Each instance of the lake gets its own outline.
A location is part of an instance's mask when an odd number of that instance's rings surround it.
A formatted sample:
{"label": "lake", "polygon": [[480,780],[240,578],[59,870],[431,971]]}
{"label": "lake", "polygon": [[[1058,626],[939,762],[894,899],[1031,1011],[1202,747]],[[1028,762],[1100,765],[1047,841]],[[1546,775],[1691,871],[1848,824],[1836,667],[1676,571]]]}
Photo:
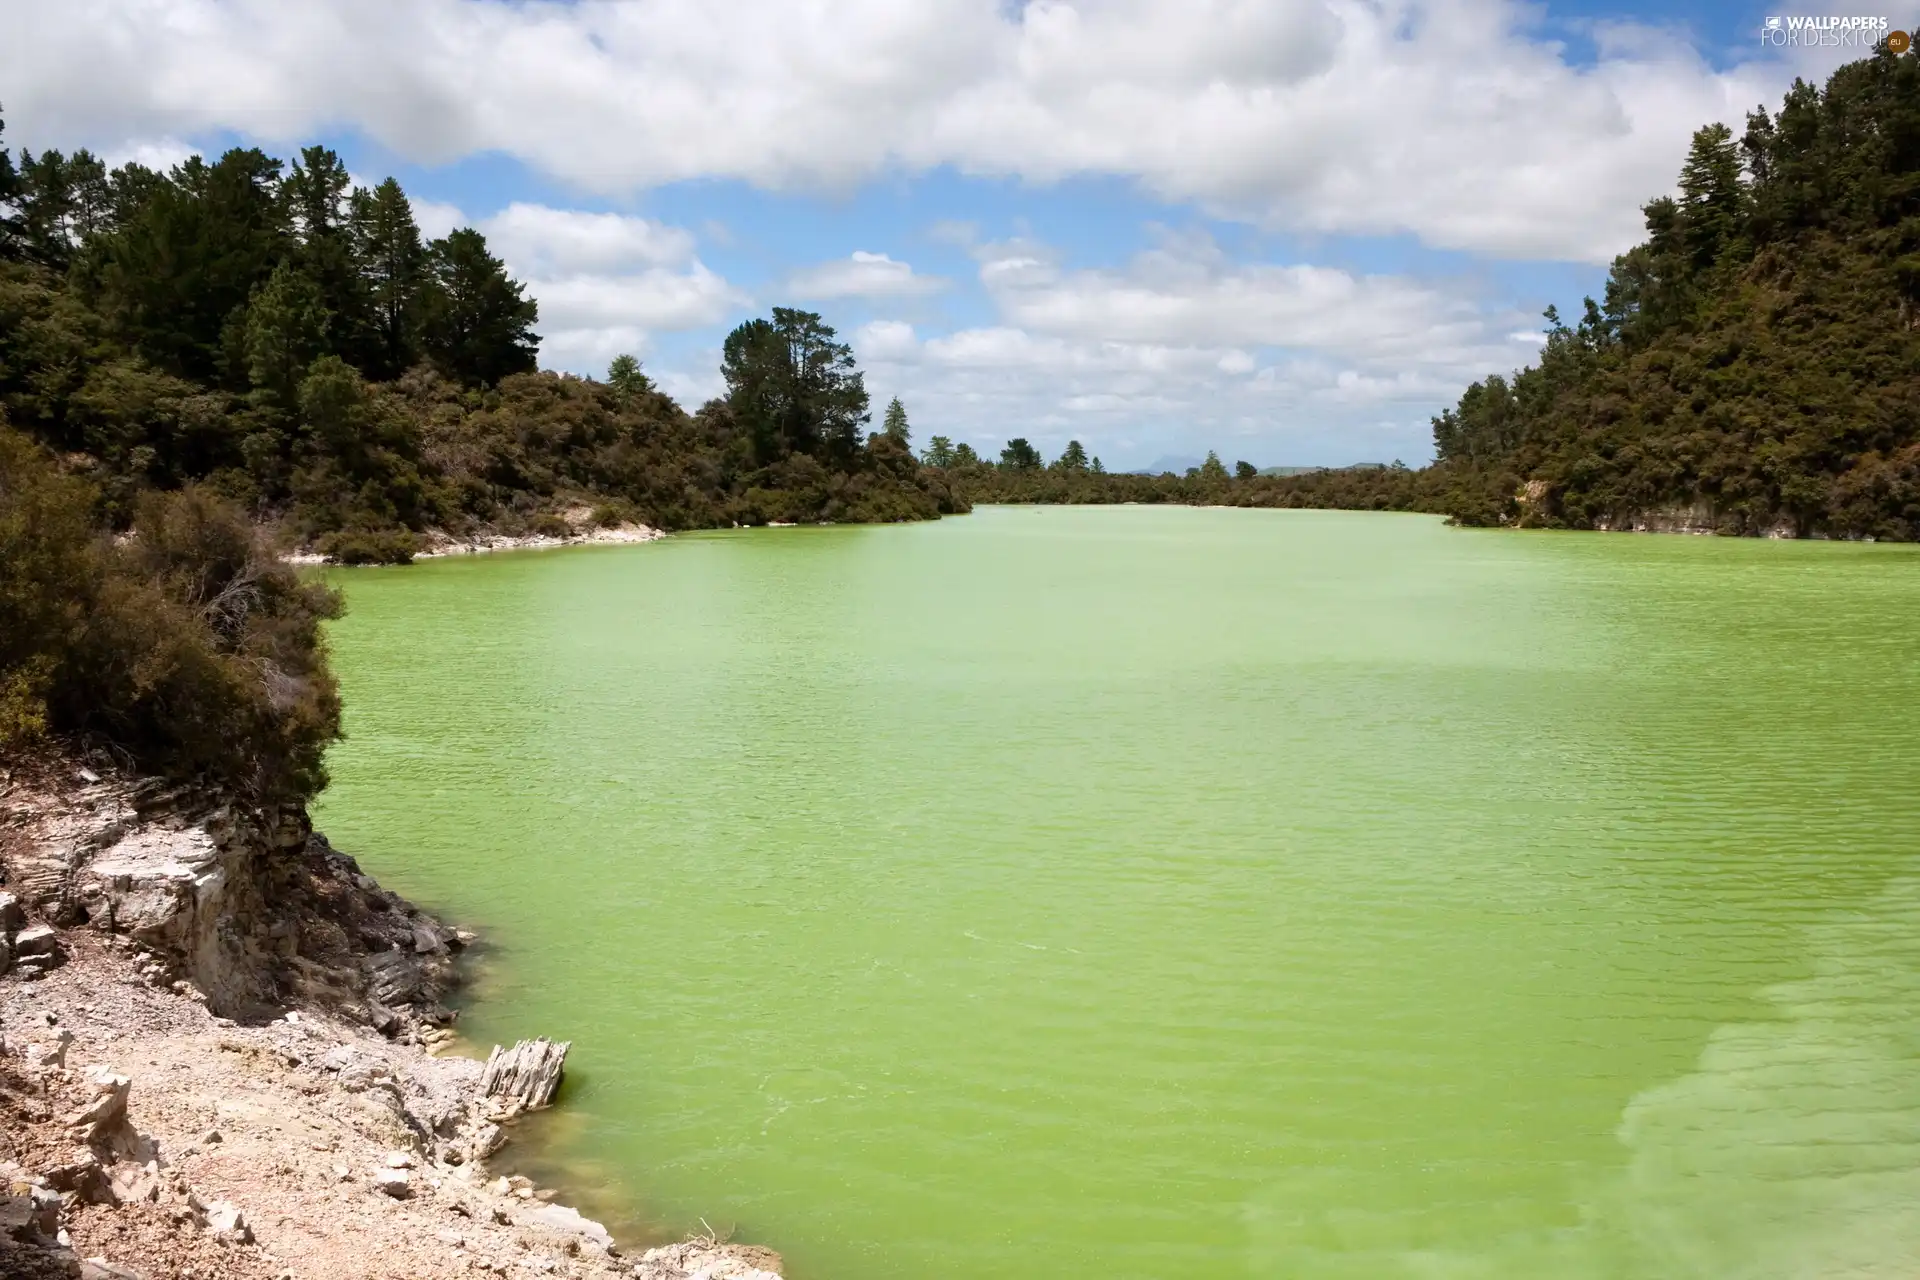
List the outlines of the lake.
{"label": "lake", "polygon": [[349,713],[316,821],[385,883],[486,936],[464,1030],[479,1046],[542,1033],[575,1041],[562,1107],[524,1128],[507,1154],[637,1237],[712,1226],[783,1251],[793,1280],[1264,1280],[1268,1278],[1907,1277],[1920,1269],[1920,551],[1887,546],[1458,530],[1426,516],[1169,508],[989,508],[929,525],[721,531],[638,546],[495,555],[329,574],[349,602],[332,635]]}

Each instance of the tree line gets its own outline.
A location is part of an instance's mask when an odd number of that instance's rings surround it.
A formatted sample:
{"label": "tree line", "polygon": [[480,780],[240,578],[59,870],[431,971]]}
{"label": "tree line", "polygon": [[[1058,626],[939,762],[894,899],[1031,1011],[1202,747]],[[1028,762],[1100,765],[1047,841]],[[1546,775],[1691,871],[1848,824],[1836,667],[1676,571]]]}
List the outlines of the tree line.
{"label": "tree line", "polygon": [[190,159],[164,173],[132,163],[111,169],[88,152],[12,152],[0,144],[0,755],[52,740],[82,741],[145,770],[213,781],[256,803],[302,802],[324,785],[324,750],[339,734],[339,702],[321,632],[340,600],[281,561],[290,542],[347,562],[405,561],[432,532],[571,532],[579,511],[598,524],[637,520],[668,529],[776,522],[914,520],[967,509],[943,474],[918,463],[900,431],[869,432],[868,392],[849,348],[817,314],[780,307],[727,336],[722,371],[728,393],[689,413],[658,389],[631,355],[614,360],[603,381],[538,370],[537,306],[473,227],[425,238],[397,181],[356,187],[333,151],[309,146],[290,166],[251,147]]}
{"label": "tree line", "polygon": [[110,169],[91,153],[0,149],[0,413],[98,485],[105,519],[125,525],[144,491],[204,483],[298,542],[345,559],[404,559],[426,531],[551,529],[564,507],[677,528],[788,520],[926,519],[958,507],[952,492],[878,432],[869,441],[867,392],[848,348],[817,314],[781,308],[739,327],[725,343],[727,395],[689,414],[657,389],[630,356],[616,360],[603,381],[538,371],[538,306],[472,226],[425,238],[398,181],[358,187],[334,151],[307,146],[290,165],[253,148],[234,148],[211,162],[196,155],[165,174],[132,162]]}
{"label": "tree line", "polygon": [[1025,440],[1010,440],[995,460],[939,437],[921,455],[973,501],[1160,502],[1410,510],[1444,513],[1460,524],[1602,529],[1680,523],[1726,533],[1920,540],[1920,60],[1884,49],[1837,70],[1822,87],[1797,80],[1776,112],[1754,110],[1740,135],[1717,123],[1695,132],[1674,195],[1644,205],[1646,239],[1614,260],[1601,300],[1587,298],[1572,325],[1549,306],[1546,342],[1534,366],[1477,381],[1431,422],[1435,461],[1425,468],[1355,468],[1265,477],[1243,463],[1230,472],[1216,459],[1184,476],[1111,475],[1075,443],[1050,464]]}
{"label": "tree line", "polygon": [[1549,307],[1547,342],[1535,366],[1476,383],[1433,422],[1439,507],[1463,523],[1617,529],[1664,513],[1728,533],[1920,539],[1920,61],[1884,49],[1837,70],[1822,88],[1797,80],[1775,114],[1756,109],[1740,135],[1717,123],[1696,131],[1674,196],[1645,204],[1646,240],[1615,259],[1601,300],[1587,299],[1572,325]]}
{"label": "tree line", "polygon": [[[995,460],[981,456],[970,444],[934,434],[919,455],[924,466],[946,478],[956,492],[972,503],[1105,504],[1125,503],[1412,511],[1439,511],[1442,502],[1434,468],[1414,470],[1397,461],[1390,465],[1310,469],[1299,474],[1265,475],[1251,462],[1238,459],[1230,470],[1215,451],[1183,473],[1112,472],[1078,440],[1070,440],[1058,458],[1048,463],[1035,445],[1022,436],[1007,440]],[[911,437],[907,411],[896,396],[886,412],[886,434],[906,447]]]}

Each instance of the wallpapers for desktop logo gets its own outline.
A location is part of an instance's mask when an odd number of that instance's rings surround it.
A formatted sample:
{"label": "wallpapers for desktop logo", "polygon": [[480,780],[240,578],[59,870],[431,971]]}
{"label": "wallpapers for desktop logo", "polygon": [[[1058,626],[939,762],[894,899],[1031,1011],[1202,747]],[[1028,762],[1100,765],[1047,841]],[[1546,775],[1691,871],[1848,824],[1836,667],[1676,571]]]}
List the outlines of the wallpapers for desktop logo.
{"label": "wallpapers for desktop logo", "polygon": [[1766,17],[1761,34],[1763,44],[1775,47],[1848,47],[1871,50],[1884,39],[1891,53],[1904,54],[1912,44],[1906,31],[1892,29],[1890,19],[1880,16],[1821,16],[1791,15]]}

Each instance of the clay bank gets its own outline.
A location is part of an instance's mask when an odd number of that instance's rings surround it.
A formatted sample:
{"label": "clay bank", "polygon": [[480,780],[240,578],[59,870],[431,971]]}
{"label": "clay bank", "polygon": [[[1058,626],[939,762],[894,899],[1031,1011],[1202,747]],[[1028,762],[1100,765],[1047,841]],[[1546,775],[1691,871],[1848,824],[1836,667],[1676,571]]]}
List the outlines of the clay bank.
{"label": "clay bank", "polygon": [[294,810],[256,813],[195,788],[171,787],[56,758],[0,771],[0,1277],[429,1277],[491,1274],[686,1280],[777,1280],[778,1255],[708,1237],[627,1255],[607,1231],[524,1178],[489,1171],[523,1113],[552,1103],[567,1047],[540,1039],[494,1050],[488,1063],[434,1052],[454,1038],[445,998],[458,979],[458,954],[473,939],[383,890]]}

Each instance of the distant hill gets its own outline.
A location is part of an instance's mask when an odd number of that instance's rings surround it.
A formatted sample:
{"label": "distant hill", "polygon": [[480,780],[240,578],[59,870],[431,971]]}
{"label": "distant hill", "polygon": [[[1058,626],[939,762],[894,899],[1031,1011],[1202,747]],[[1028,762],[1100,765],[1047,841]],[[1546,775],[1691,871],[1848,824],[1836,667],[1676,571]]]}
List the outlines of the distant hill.
{"label": "distant hill", "polygon": [[1147,467],[1130,473],[1140,475],[1158,475],[1169,472],[1183,476],[1189,469],[1201,467],[1204,459],[1196,457],[1166,455],[1157,459]]}

